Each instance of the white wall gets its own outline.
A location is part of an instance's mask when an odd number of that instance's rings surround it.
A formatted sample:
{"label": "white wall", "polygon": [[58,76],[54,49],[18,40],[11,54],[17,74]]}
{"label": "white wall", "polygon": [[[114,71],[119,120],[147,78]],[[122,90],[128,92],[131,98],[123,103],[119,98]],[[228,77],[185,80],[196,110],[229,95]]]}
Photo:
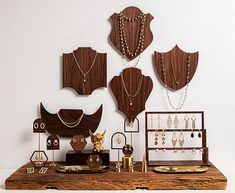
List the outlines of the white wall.
{"label": "white wall", "polygon": [[[152,55],[154,51],[169,51],[176,43],[183,49],[190,52],[199,51],[200,57],[197,72],[190,84],[188,96],[183,110],[205,110],[205,125],[207,129],[208,143],[210,150],[210,160],[220,167],[227,167],[234,166],[235,156],[232,152],[234,146],[235,126],[235,92],[234,88],[235,82],[234,72],[235,68],[235,32],[234,28],[235,10],[232,4],[232,0],[223,1],[219,0],[149,0],[141,1],[131,0],[127,1],[101,0],[97,1],[85,0],[0,0],[1,4],[0,32],[3,36],[0,43],[1,48],[0,73],[1,78],[0,89],[0,116],[1,158],[0,168],[13,168],[18,167],[29,160],[30,155],[37,146],[37,136],[32,133],[32,123],[38,116],[38,105],[42,101],[48,109],[55,112],[62,108],[82,108],[85,113],[92,113],[97,110],[100,104],[104,104],[103,116],[99,127],[99,131],[107,129],[107,139],[105,143],[106,148],[110,148],[110,137],[114,131],[123,131],[123,118],[116,108],[110,89],[98,89],[89,97],[78,96],[70,90],[61,88],[61,56],[63,52],[70,52],[78,47],[90,46],[100,52],[108,52],[108,82],[124,68],[120,55],[112,48],[108,41],[108,37],[111,30],[111,25],[108,19],[114,12],[118,12],[130,5],[135,5],[146,13],[150,12],[155,18],[151,24],[154,37],[154,41],[143,54],[141,61],[138,67],[142,69],[143,73],[151,76],[154,83],[154,88],[146,105],[146,110],[169,110],[164,90],[157,79],[153,70]],[[144,112],[139,115],[141,126],[141,133],[135,136],[134,147],[140,151],[134,153],[137,160],[142,159],[144,147]],[[63,159],[66,151],[70,148],[68,140],[62,140],[63,147],[56,154],[56,159]],[[46,136],[45,134],[42,140],[44,150]],[[115,159],[116,153],[112,152],[111,156]],[[51,152],[47,153],[51,159]]]}

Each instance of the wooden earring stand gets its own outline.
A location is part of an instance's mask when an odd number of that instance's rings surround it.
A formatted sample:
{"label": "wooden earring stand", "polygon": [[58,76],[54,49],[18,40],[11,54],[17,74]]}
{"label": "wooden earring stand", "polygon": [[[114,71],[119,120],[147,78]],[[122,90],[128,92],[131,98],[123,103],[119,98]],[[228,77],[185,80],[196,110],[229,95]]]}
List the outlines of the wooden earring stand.
{"label": "wooden earring stand", "polygon": [[[209,166],[211,165],[208,159],[208,148],[206,142],[206,130],[204,127],[204,112],[202,111],[186,111],[180,112],[176,111],[178,112],[147,112],[145,113],[146,127],[146,156],[147,162],[149,166],[166,165],[198,165]],[[162,115],[166,114],[173,115],[178,115],[182,114],[189,115],[199,114],[201,117],[201,128],[193,129],[195,130],[189,129],[185,129],[181,128],[175,129],[174,128],[168,129],[163,129],[167,133],[173,133],[174,131],[178,133],[182,131],[183,132],[201,132],[202,136],[201,137],[201,142],[202,146],[198,147],[185,147],[187,146],[181,147],[169,147],[165,145],[166,146],[158,147],[149,147],[149,134],[150,132],[154,132],[157,130],[154,128],[150,128],[149,122],[148,121],[149,115],[153,115],[155,114]],[[150,160],[149,155],[150,151],[155,151],[156,149],[160,151],[164,150],[165,151],[171,151],[175,150],[180,151],[186,150],[184,151],[194,150],[196,151],[203,150],[202,159],[200,160],[194,160],[170,161]],[[157,128],[158,132],[162,132],[163,130],[162,128]],[[172,139],[166,139],[169,141]]]}

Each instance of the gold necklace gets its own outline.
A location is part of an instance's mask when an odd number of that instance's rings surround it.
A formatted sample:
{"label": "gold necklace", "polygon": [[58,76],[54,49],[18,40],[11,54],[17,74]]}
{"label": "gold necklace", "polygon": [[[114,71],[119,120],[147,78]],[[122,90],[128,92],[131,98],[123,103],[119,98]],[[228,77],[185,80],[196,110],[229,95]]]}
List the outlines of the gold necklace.
{"label": "gold necklace", "polygon": [[177,63],[177,61],[175,59],[175,54],[173,50],[173,60],[172,62],[171,60],[171,65],[172,69],[173,77],[176,84],[179,85],[180,80],[177,81],[176,76],[175,70],[174,69],[173,62],[174,60],[175,67]]}
{"label": "gold necklace", "polygon": [[67,126],[65,127],[73,128],[79,125],[84,115],[84,113],[82,113],[82,114],[76,121],[72,122],[65,122],[61,117],[59,113],[57,113],[57,115],[63,125]]}
{"label": "gold necklace", "polygon": [[187,60],[187,66],[186,79],[186,83],[183,99],[181,103],[178,107],[175,107],[171,101],[168,91],[168,86],[166,81],[167,77],[166,76],[166,70],[164,60],[164,54],[162,53],[161,52],[160,57],[162,70],[163,80],[167,96],[168,101],[171,107],[175,110],[180,110],[183,106],[185,102],[187,96],[187,92],[189,83],[190,73],[191,59],[191,55],[192,54],[188,53]]}
{"label": "gold necklace", "polygon": [[81,73],[82,73],[83,77],[83,81],[85,84],[86,80],[86,75],[90,72],[94,65],[96,60],[97,55],[97,51],[95,54],[94,58],[90,67],[87,72],[83,72],[83,71],[80,66],[74,54],[74,52],[72,52],[73,56],[73,57],[78,68]]}
{"label": "gold necklace", "polygon": [[143,80],[143,76],[142,74],[141,79],[137,88],[136,92],[134,94],[130,94],[127,89],[125,83],[123,76],[123,74],[121,74],[121,78],[124,90],[127,96],[130,103],[128,104],[131,106],[133,105],[133,101],[134,99],[138,94],[139,93],[142,86]]}
{"label": "gold necklace", "polygon": [[[144,46],[144,30],[146,18],[146,16],[144,13],[140,13],[137,17],[133,18],[128,18],[130,17],[125,16],[123,12],[121,12],[118,16],[119,30],[119,34],[121,50],[124,57],[125,59],[127,54],[132,57],[136,56],[139,51],[140,54],[143,50]],[[125,32],[125,22],[133,22],[138,20],[139,19],[140,21],[140,29],[138,41],[137,46],[134,52],[131,52],[127,43]]]}

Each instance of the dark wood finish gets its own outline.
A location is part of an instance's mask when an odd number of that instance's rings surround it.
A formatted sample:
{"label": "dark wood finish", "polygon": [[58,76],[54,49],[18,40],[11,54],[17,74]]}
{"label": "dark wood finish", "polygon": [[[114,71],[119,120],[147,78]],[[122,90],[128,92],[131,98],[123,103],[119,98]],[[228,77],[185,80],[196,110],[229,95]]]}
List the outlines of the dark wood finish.
{"label": "dark wood finish", "polygon": [[[127,41],[129,48],[132,52],[136,49],[138,41],[140,29],[140,24],[139,19],[138,21],[130,22],[126,22],[125,25],[125,33]],[[122,53],[122,49],[120,43],[119,29],[118,18],[118,13],[114,13],[110,18],[112,22],[112,30],[109,38],[114,47],[118,50],[121,55],[123,55]],[[146,14],[146,18],[144,32],[144,45],[142,53],[149,45],[150,45],[153,39],[153,35],[150,28],[150,23],[154,17],[150,14]],[[130,18],[134,18],[142,12],[139,8],[131,6],[126,8],[122,11],[125,15],[126,16]],[[140,51],[138,54],[132,57],[128,55],[125,56],[130,60],[132,60],[137,57],[140,53]]]}
{"label": "dark wood finish", "polygon": [[[107,87],[107,54],[105,53],[97,53],[96,59],[94,65],[90,71],[86,76],[86,81],[84,84],[83,79],[83,75],[79,69],[76,63],[72,53],[64,53],[63,56],[63,87],[69,87],[75,90],[78,94],[83,95],[89,95],[96,89],[102,87]],[[88,72],[92,64],[96,51],[89,47],[81,47],[74,51],[74,54],[77,60],[80,67],[84,73]]]}
{"label": "dark wood finish", "polygon": [[[187,84],[186,78],[187,74],[187,59],[188,53],[182,50],[176,45],[173,49],[168,52],[163,53],[164,55],[164,59],[166,78],[166,83],[168,87],[174,90],[177,90],[183,87]],[[154,54],[154,58],[156,71],[159,77],[163,84],[164,86],[164,79],[162,69],[161,57],[161,53],[155,51]],[[195,73],[197,68],[198,62],[199,52],[194,52],[196,53],[190,53],[191,58],[190,67],[190,72],[189,83],[193,77]],[[179,80],[179,84],[176,84],[175,80],[174,79],[173,73],[174,71],[177,80]]]}
{"label": "dark wood finish", "polygon": [[102,161],[102,165],[104,165],[109,166],[110,162],[110,155],[109,150],[104,150],[101,152],[94,152],[90,150],[84,150],[80,152],[72,151],[74,150],[69,150],[66,154],[66,165],[86,165],[86,162],[90,154],[91,156],[91,154],[98,155],[96,154],[100,155],[100,157]]}
{"label": "dark wood finish", "polygon": [[[83,135],[84,137],[88,137],[90,136],[89,131],[89,129],[94,133],[98,127],[99,124],[101,119],[102,113],[102,104],[99,108],[94,114],[90,115],[88,115],[84,114],[81,120],[80,124],[73,128],[69,128],[67,127],[61,122],[56,113],[54,114],[48,112],[41,103],[40,106],[41,117],[46,121],[46,128],[48,133],[53,134],[59,135],[61,137],[72,137],[75,135]],[[61,109],[59,112],[61,118],[67,122],[73,122],[77,120],[82,116],[83,111],[79,109]]]}
{"label": "dark wood finish", "polygon": [[[26,174],[26,168],[31,167],[31,163],[28,163],[20,168],[5,181],[5,189],[14,189],[23,190],[21,189],[36,190],[54,189],[65,190],[133,190],[137,189],[160,190],[184,190],[188,189],[195,190],[222,190],[226,189],[227,183],[226,177],[214,166],[209,167],[208,171],[204,173],[190,174],[166,174],[153,172],[153,167],[148,167],[148,173],[140,173],[141,166],[135,166],[134,172],[130,173],[121,169],[121,173],[116,173],[114,166],[108,171],[104,173],[94,174],[65,174],[56,172],[56,167],[50,167],[47,163],[48,171],[46,174],[38,174],[39,169],[36,169],[35,174]],[[59,162],[57,167],[61,166]]]}
{"label": "dark wood finish", "polygon": [[[121,78],[121,76],[115,76],[111,81],[111,89],[115,97],[117,102],[118,110],[124,113],[124,114],[128,119],[129,122],[134,121],[134,120],[138,114],[145,110],[145,104],[151,92],[153,87],[153,83],[151,78],[148,76],[144,76],[143,74],[143,80],[141,88],[139,92],[133,101],[133,105],[131,106],[127,95],[124,89],[123,84]],[[141,70],[137,68],[127,68],[122,71],[123,76],[125,84],[127,89],[130,94],[134,94],[139,86],[140,80],[142,76]]]}
{"label": "dark wood finish", "polygon": [[[168,161],[150,160],[149,157],[149,151],[152,151],[157,149],[159,150],[163,150],[163,149],[167,151],[170,150],[191,150],[195,149],[196,150],[203,149],[202,160],[198,160],[200,161],[196,162],[201,164],[199,165],[209,165],[208,150],[208,148],[206,144],[206,130],[204,127],[204,112],[202,111],[174,111],[166,112],[168,111],[161,112],[163,111],[160,111],[156,112],[145,112],[145,122],[146,134],[145,132],[146,138],[145,150],[146,152],[146,158],[148,165],[157,165],[167,163],[171,163]],[[201,131],[202,135],[200,139],[202,140],[202,146],[200,147],[181,147],[183,148],[175,147],[177,148],[171,147],[158,147],[152,148],[154,147],[149,147],[148,144],[149,138],[148,140],[149,134],[147,133],[151,132],[155,132],[155,130],[153,129],[149,129],[148,122],[148,115],[152,114],[200,114],[201,116],[201,129],[194,129],[193,131]],[[186,129],[178,128],[176,129],[166,129],[163,131],[167,132],[181,132],[181,130],[184,132],[192,132],[192,130],[193,129]],[[185,160],[179,161],[174,161],[174,165],[183,165],[183,164]],[[187,162],[192,165],[194,164],[192,163],[196,163],[194,160],[188,160]],[[162,129],[158,129],[159,133],[160,132],[164,130]]]}

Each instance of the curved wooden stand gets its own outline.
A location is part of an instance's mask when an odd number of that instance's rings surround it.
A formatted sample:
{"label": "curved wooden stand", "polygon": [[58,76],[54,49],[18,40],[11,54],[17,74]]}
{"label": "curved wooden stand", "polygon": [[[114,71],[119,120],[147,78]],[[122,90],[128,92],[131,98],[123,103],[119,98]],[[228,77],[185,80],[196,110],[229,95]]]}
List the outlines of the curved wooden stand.
{"label": "curved wooden stand", "polygon": [[[40,106],[41,117],[45,120],[46,124],[46,129],[48,133],[58,135],[61,137],[72,137],[75,135],[83,135],[84,137],[88,137],[90,136],[89,131],[90,130],[93,132],[95,132],[100,122],[102,114],[102,104],[99,108],[94,114],[90,115],[88,115],[84,114],[80,122],[76,127],[72,128],[67,127],[62,123],[57,115],[57,113],[54,114],[48,112],[41,103]],[[83,111],[79,109],[61,109],[58,113],[59,113],[62,119],[67,122],[74,122],[83,115]]]}
{"label": "curved wooden stand", "polygon": [[[140,27],[140,23],[139,21],[135,21],[133,22],[126,22],[125,25],[125,33],[127,41],[129,48],[132,53],[136,48],[138,43],[139,37]],[[113,26],[113,28],[110,35],[110,40],[115,48],[118,50],[121,55],[123,55],[122,53],[122,49],[120,43],[119,23],[118,22],[118,13],[114,13],[110,18],[112,22]],[[150,23],[154,17],[150,14],[148,14],[150,13],[146,14],[146,18],[144,30],[144,42],[143,51],[150,45],[153,39],[153,35],[150,28]],[[123,13],[128,17],[130,18],[134,18],[138,16],[142,12],[139,8],[135,7],[131,6],[133,7],[128,7],[121,11]],[[136,55],[132,57],[128,55],[126,57],[130,60],[132,60],[137,57],[140,53],[140,52]]]}
{"label": "curved wooden stand", "polygon": [[80,67],[84,73],[85,73],[89,71],[90,67],[91,69],[89,73],[87,73],[86,78],[86,82],[84,82],[84,78],[83,75],[79,69],[74,58],[72,53],[63,54],[63,87],[69,87],[75,90],[78,94],[85,95],[89,95],[96,89],[102,87],[107,87],[107,54],[105,53],[97,53],[96,59],[93,67],[91,68],[91,66],[95,56],[96,52],[96,51],[89,47],[81,47],[79,48],[73,52]]}
{"label": "curved wooden stand", "polygon": [[111,89],[117,101],[118,105],[118,110],[119,110],[125,114],[125,115],[128,119],[129,123],[134,121],[134,120],[138,114],[145,110],[145,104],[151,92],[153,87],[153,83],[150,77],[146,76],[142,75],[141,70],[137,68],[127,68],[122,71],[123,76],[126,87],[129,93],[133,94],[137,90],[141,77],[143,76],[143,80],[142,85],[139,92],[133,101],[133,105],[130,105],[130,102],[124,89],[123,84],[121,78],[121,76],[115,76],[111,81]]}
{"label": "curved wooden stand", "polygon": [[[182,50],[176,45],[173,49],[168,52],[163,53],[164,55],[164,63],[165,67],[166,81],[167,87],[172,88],[170,89],[176,90],[180,89],[185,86],[186,86],[187,82],[186,80],[187,74],[187,58],[189,54],[191,58],[189,72],[190,72],[189,77],[189,83],[194,76],[198,63],[199,52],[192,53],[188,53]],[[162,53],[154,51],[154,56],[156,72],[164,85],[164,80],[161,56]],[[176,84],[174,77],[174,73],[176,79],[179,80],[179,84]]]}

